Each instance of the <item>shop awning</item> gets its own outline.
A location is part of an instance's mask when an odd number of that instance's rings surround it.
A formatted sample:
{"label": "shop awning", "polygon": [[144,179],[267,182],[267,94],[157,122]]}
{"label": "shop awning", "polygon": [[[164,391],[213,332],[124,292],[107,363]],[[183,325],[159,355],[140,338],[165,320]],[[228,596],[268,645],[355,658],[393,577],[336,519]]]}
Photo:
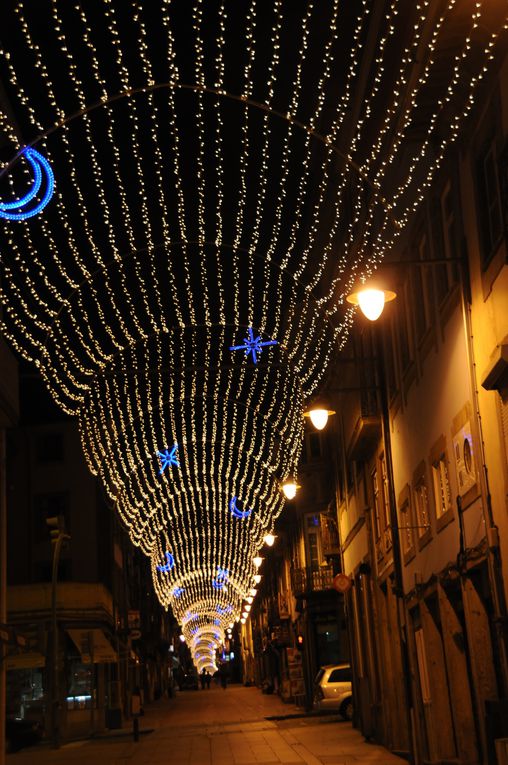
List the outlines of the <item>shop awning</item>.
{"label": "shop awning", "polygon": [[43,654],[35,652],[27,652],[23,653],[8,655],[5,659],[6,670],[29,669],[36,668],[45,666],[46,658]]}
{"label": "shop awning", "polygon": [[107,637],[101,629],[96,628],[92,629],[72,629],[66,630],[80,653],[83,664],[93,663],[96,664],[117,662],[118,658],[117,652],[113,648]]}

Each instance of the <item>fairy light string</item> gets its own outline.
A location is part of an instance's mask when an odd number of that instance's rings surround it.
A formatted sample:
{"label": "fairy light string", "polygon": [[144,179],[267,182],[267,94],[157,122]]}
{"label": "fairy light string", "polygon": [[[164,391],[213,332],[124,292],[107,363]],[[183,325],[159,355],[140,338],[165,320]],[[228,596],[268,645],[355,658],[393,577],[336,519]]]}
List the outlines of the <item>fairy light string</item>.
{"label": "fairy light string", "polygon": [[[2,330],[16,351],[36,364],[57,404],[77,419],[87,465],[99,478],[135,544],[150,558],[154,588],[163,606],[173,610],[198,667],[213,668],[230,623],[238,619],[256,579],[255,558],[284,505],[280,482],[297,472],[303,438],[302,402],[318,387],[333,353],[345,345],[354,311],[343,302],[354,281],[373,273],[423,199],[470,110],[507,25],[507,10],[484,2],[447,0],[436,15],[430,0],[390,0],[374,37],[372,5],[364,0],[354,8],[335,0],[324,10],[313,0],[303,5],[277,0],[266,14],[256,0],[245,3],[192,1],[184,11],[170,0],[67,6],[52,0],[35,14],[27,0],[20,0],[2,15],[6,31],[0,57],[0,75],[20,125],[0,113],[0,126],[14,158],[1,178],[1,200],[21,200],[32,179],[20,154],[20,132],[48,159],[56,178],[55,195],[41,213],[26,221],[3,221],[0,233]],[[257,363],[229,350],[247,336],[248,327],[278,345],[263,349]],[[178,444],[178,465],[169,461],[162,473],[160,456]],[[369,38],[370,76],[362,79]],[[230,512],[232,497],[250,513]],[[461,30],[452,47],[448,44],[451,29]]]}

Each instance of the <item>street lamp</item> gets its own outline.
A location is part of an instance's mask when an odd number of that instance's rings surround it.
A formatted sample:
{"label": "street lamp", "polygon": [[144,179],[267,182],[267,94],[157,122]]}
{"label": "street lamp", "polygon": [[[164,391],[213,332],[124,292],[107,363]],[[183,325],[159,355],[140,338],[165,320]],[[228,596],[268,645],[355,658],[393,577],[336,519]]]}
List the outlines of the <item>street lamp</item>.
{"label": "street lamp", "polygon": [[289,478],[282,484],[282,490],[284,494],[288,500],[292,500],[296,495],[297,491],[300,487],[293,478]]}
{"label": "street lamp", "polygon": [[276,538],[275,534],[269,533],[264,536],[263,540],[266,545],[270,547],[272,547],[276,539]]}
{"label": "street lamp", "polygon": [[331,407],[326,395],[322,393],[312,399],[308,407],[304,412],[304,417],[308,417],[316,430],[322,430],[326,425],[330,416],[336,414],[336,411]]}
{"label": "street lamp", "polygon": [[366,318],[372,321],[377,320],[381,315],[387,302],[393,301],[396,297],[396,293],[392,291],[365,286],[345,298],[351,305],[358,305]]}

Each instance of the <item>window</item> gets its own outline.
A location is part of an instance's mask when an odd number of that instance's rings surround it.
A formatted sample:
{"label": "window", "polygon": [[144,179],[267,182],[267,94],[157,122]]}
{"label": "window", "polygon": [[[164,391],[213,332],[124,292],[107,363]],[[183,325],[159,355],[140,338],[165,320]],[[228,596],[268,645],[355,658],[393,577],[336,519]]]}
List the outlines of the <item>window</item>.
{"label": "window", "polygon": [[407,483],[399,496],[400,530],[400,537],[402,545],[402,550],[405,564],[407,563],[415,556],[414,530],[414,526],[411,509],[411,497],[410,488]]}
{"label": "window", "polygon": [[350,682],[352,681],[352,676],[351,669],[348,667],[333,670],[330,675],[328,681],[329,683]]}
{"label": "window", "polygon": [[430,460],[434,501],[434,508],[437,521],[438,530],[443,527],[447,521],[452,519],[451,490],[449,476],[448,460],[446,450],[446,444],[444,436],[442,436],[431,451]]}
{"label": "window", "polygon": [[[456,259],[460,256],[459,236],[451,181],[446,184],[440,198],[441,240],[441,246],[437,251],[441,250],[443,257],[447,259]],[[458,267],[456,263],[450,263],[450,265],[445,264],[435,266],[435,273],[437,297],[440,303],[444,300],[451,290],[453,286],[458,280]]]}
{"label": "window", "polygon": [[478,187],[478,203],[482,242],[482,264],[485,268],[492,258],[503,234],[503,223],[498,171],[498,167],[495,140],[491,139],[484,147],[478,159],[477,169]]}
{"label": "window", "polygon": [[420,540],[430,529],[430,520],[428,494],[426,484],[424,479],[422,477],[415,486],[414,494],[415,496],[415,505],[417,525],[417,535]]}
{"label": "window", "polygon": [[306,515],[307,554],[308,565],[311,569],[315,569],[319,568],[320,562],[320,520],[318,514]]}
{"label": "window", "polygon": [[382,489],[382,501],[384,530],[384,546],[385,552],[392,548],[390,513],[390,505],[388,481],[387,468],[384,454],[380,456],[380,466]]}
{"label": "window", "polygon": [[[421,344],[432,324],[431,311],[431,273],[430,266],[415,266],[412,270],[412,308],[414,317],[414,321],[416,340],[419,345]],[[422,233],[419,238],[417,246],[418,259],[422,261],[429,261],[428,244],[426,233]]]}
{"label": "window", "polygon": [[372,487],[373,491],[374,507],[373,529],[376,543],[379,539],[381,534],[380,513],[380,499],[378,475],[376,468],[371,474]]}
{"label": "window", "polygon": [[308,431],[305,436],[304,447],[302,451],[301,460],[302,465],[303,464],[322,458],[322,449],[321,434],[318,432]]}
{"label": "window", "polygon": [[408,307],[410,301],[408,301],[408,292],[409,286],[407,280],[402,289],[401,298],[398,306],[397,321],[397,335],[400,358],[401,369],[403,374],[407,372],[412,360],[410,332],[409,330],[408,317],[409,316]]}
{"label": "window", "polygon": [[432,466],[433,478],[435,495],[436,513],[438,518],[445,514],[451,508],[449,480],[448,477],[448,471],[445,456],[443,453],[438,461],[434,462]]}

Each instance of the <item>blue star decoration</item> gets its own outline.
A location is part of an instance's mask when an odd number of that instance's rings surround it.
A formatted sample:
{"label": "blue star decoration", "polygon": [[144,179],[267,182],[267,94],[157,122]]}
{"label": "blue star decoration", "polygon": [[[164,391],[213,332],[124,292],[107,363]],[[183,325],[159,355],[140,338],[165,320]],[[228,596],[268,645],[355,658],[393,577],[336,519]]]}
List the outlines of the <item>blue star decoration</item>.
{"label": "blue star decoration", "polygon": [[167,551],[165,554],[166,558],[166,562],[167,561],[165,565],[157,565],[156,567],[158,571],[166,573],[170,571],[173,568],[174,564],[174,557],[171,553]]}
{"label": "blue star decoration", "polygon": [[219,567],[217,569],[217,573],[216,577],[212,580],[212,584],[215,589],[223,589],[223,588],[227,582],[229,574],[229,570]]}
{"label": "blue star decoration", "polygon": [[248,327],[248,337],[244,338],[244,344],[242,345],[230,346],[229,350],[245,350],[247,358],[251,352],[254,364],[257,364],[257,358],[258,354],[261,354],[263,347],[277,345],[279,341],[273,340],[262,341],[260,336],[254,337],[253,327]]}
{"label": "blue star decoration", "polygon": [[167,466],[173,465],[180,468],[180,464],[176,456],[176,453],[178,449],[178,444],[175,443],[171,450],[166,449],[164,452],[157,451],[157,455],[161,462],[161,467],[159,473],[162,474]]}

